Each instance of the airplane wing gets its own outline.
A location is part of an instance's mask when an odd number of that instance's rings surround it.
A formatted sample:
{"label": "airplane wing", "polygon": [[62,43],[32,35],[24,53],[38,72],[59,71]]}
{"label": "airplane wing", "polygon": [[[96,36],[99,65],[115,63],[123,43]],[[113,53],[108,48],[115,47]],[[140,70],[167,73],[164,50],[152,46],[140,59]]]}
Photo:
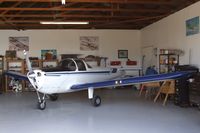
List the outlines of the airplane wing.
{"label": "airplane wing", "polygon": [[97,88],[109,87],[122,86],[137,84],[144,83],[152,82],[156,82],[168,80],[172,80],[181,78],[188,77],[192,74],[188,72],[175,72],[171,73],[163,74],[149,75],[137,77],[133,77],[125,78],[114,80],[99,82],[89,83],[73,85],[71,88],[73,90],[82,90],[90,88],[96,89]]}
{"label": "airplane wing", "polygon": [[27,75],[22,74],[18,72],[12,71],[7,71],[3,73],[6,75],[12,77],[15,79],[20,80],[25,80],[29,81]]}

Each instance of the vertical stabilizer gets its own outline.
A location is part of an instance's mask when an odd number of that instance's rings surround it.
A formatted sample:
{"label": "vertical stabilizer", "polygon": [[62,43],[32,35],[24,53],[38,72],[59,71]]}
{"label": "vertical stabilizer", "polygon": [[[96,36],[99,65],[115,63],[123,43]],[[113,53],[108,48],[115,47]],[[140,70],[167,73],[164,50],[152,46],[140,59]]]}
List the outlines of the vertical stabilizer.
{"label": "vertical stabilizer", "polygon": [[24,50],[24,54],[26,61],[27,67],[30,73],[31,72],[33,71],[31,65],[31,61],[30,63],[29,57],[27,51]]}

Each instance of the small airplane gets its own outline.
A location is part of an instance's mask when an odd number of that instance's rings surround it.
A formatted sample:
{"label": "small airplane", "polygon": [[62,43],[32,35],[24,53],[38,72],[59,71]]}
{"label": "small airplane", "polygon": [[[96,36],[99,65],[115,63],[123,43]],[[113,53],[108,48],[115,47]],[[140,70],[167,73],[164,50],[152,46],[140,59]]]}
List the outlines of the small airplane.
{"label": "small airplane", "polygon": [[[79,91],[84,90],[88,90],[88,98],[91,102],[93,106],[97,107],[101,104],[101,100],[100,96],[94,94],[94,89],[101,88],[110,87],[123,86],[143,83],[163,81],[175,79],[187,76],[190,74],[187,72],[179,72],[169,73],[165,74],[151,75],[136,77],[124,77],[125,71],[121,68],[107,68],[101,69],[93,68],[84,61],[80,59],[65,59],[60,62],[57,67],[48,69],[38,70],[33,70],[28,55],[25,50],[24,53],[26,59],[27,65],[29,72],[25,75],[15,72],[11,71],[7,71],[5,74],[14,78],[22,80],[29,80],[32,85],[36,91],[38,99],[38,108],[42,110],[46,109],[46,103],[45,98],[47,94],[53,101],[57,100],[59,93],[65,93]],[[41,93],[43,96],[41,97]]]}

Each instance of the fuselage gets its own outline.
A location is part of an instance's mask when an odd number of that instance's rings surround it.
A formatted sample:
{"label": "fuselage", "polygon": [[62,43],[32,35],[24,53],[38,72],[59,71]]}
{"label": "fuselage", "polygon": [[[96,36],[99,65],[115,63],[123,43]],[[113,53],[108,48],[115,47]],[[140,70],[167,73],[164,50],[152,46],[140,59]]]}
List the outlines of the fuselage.
{"label": "fuselage", "polygon": [[75,91],[70,89],[72,85],[88,83],[104,81],[117,78],[122,76],[126,73],[122,70],[120,70],[116,68],[92,68],[83,61],[79,59],[67,59],[60,62],[57,68],[48,69],[42,70],[34,70],[32,74],[29,73],[28,76],[29,79],[34,88],[38,90],[39,92],[47,94],[62,93],[70,92]]}

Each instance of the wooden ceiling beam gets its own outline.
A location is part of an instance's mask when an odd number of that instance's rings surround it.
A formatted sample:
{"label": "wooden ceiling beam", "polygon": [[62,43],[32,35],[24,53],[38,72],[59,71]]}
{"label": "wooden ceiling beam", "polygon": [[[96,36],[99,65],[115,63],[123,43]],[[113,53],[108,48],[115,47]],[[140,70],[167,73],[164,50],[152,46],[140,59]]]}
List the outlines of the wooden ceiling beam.
{"label": "wooden ceiling beam", "polygon": [[8,8],[0,8],[0,11],[12,10],[13,11],[83,11],[81,12],[86,11],[92,11],[107,12],[111,12],[109,11],[116,12],[138,12],[145,13],[149,12],[154,13],[164,13],[168,11],[166,10],[150,9],[124,9],[120,8],[122,9],[105,8],[21,8],[12,7]]}
{"label": "wooden ceiling beam", "polygon": [[[168,1],[152,0],[66,0],[66,4],[67,6],[67,2],[74,3],[72,2],[79,3],[112,3],[127,4],[148,4],[163,5],[172,5],[173,3],[172,1]],[[61,4],[61,0],[20,0],[22,2],[60,2]],[[0,0],[3,2],[18,2],[19,0]]]}
{"label": "wooden ceiling beam", "polygon": [[92,26],[97,27],[101,26],[116,25],[128,23],[130,23],[133,22],[131,23],[138,22],[147,21],[155,19],[160,19],[164,17],[166,17],[166,15],[161,15],[161,16],[147,17],[136,19],[129,20],[128,18],[128,20],[124,20],[115,22],[110,22],[102,24],[94,25]]}
{"label": "wooden ceiling beam", "polygon": [[108,15],[78,15],[76,14],[72,15],[60,14],[56,15],[58,14],[52,15],[54,14],[50,15],[51,14],[46,15],[42,15],[38,14],[38,15],[33,14],[25,15],[18,14],[14,15],[0,15],[0,17],[13,18],[58,18],[56,17],[61,18],[63,17],[68,18],[123,18],[121,19],[128,18],[126,19],[131,18],[139,18],[147,16],[145,15],[146,16],[141,15],[137,15],[137,14],[133,16],[124,16],[118,15],[114,16]]}
{"label": "wooden ceiling beam", "polygon": [[[21,4],[23,2],[19,2],[15,3],[12,7],[15,7]],[[3,11],[0,15],[6,14],[9,10],[4,10],[6,11]]]}
{"label": "wooden ceiling beam", "polygon": [[[32,24],[18,24],[18,28],[19,27],[21,28],[16,30],[24,29],[22,30],[31,29],[42,29],[46,28],[50,29],[87,29],[89,28],[83,25],[70,25],[62,26],[62,28],[61,27],[56,25],[52,26],[53,25],[48,25]],[[112,27],[103,26],[95,27],[96,30],[97,29],[117,29],[115,28],[119,29],[140,29],[141,27],[141,25],[135,25],[135,24],[131,26],[131,28],[130,27],[130,26],[125,25],[117,26],[110,26]],[[3,29],[14,29],[11,26],[0,24],[0,28]],[[93,26],[90,26],[90,28],[94,28]]]}
{"label": "wooden ceiling beam", "polygon": [[[50,21],[53,22],[57,22],[60,20],[7,20],[6,22],[9,23],[16,23],[14,24],[19,23],[37,23]],[[92,19],[80,20],[76,20],[70,19],[68,20],[62,20],[62,22],[67,22],[76,21],[83,22],[87,21],[92,22],[107,22],[108,21],[108,22],[112,20],[106,20],[107,21],[103,20],[96,20]],[[5,21],[1,21],[0,19],[0,23],[4,23]]]}

